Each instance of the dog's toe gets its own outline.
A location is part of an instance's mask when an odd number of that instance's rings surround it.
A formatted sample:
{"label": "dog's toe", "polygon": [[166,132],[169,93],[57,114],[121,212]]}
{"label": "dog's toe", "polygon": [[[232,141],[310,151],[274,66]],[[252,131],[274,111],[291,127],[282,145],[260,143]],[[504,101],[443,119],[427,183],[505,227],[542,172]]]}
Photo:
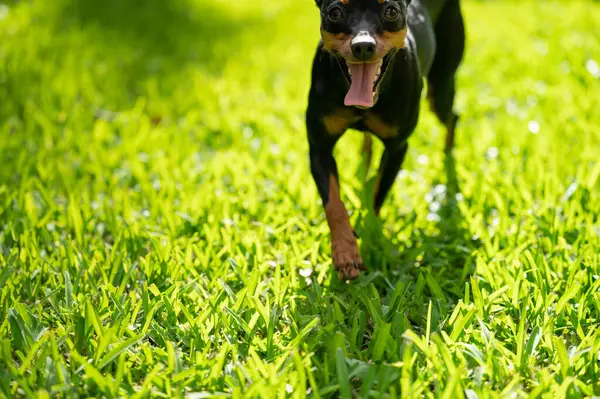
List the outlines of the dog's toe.
{"label": "dog's toe", "polygon": [[343,281],[354,280],[358,278],[360,274],[360,269],[356,268],[354,265],[346,264],[347,265],[338,266],[338,278]]}
{"label": "dog's toe", "polygon": [[345,241],[343,242],[337,242],[332,247],[332,254],[334,265],[338,272],[338,277],[342,280],[354,280],[359,277],[361,270],[366,270],[364,266],[357,246],[355,241]]}

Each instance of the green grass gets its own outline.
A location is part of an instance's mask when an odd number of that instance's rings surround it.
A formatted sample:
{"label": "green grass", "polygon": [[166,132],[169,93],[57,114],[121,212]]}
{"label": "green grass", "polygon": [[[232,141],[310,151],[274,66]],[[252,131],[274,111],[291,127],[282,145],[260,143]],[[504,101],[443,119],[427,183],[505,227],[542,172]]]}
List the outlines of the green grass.
{"label": "green grass", "polygon": [[600,394],[600,87],[600,4],[587,1],[463,1],[468,27],[468,52],[459,77],[458,107],[462,117],[454,159],[443,159],[444,132],[426,106],[402,172],[379,221],[364,211],[358,133],[349,133],[337,148],[344,198],[360,237],[363,257],[370,271],[349,286],[339,282],[332,271],[327,227],[316,189],[309,174],[303,117],[307,96],[310,66],[318,36],[318,13],[312,1],[109,0],[101,3],[83,0],[0,1],[0,89],[0,397],[78,397],[340,397],[361,396],[468,398],[517,397],[582,398]]}

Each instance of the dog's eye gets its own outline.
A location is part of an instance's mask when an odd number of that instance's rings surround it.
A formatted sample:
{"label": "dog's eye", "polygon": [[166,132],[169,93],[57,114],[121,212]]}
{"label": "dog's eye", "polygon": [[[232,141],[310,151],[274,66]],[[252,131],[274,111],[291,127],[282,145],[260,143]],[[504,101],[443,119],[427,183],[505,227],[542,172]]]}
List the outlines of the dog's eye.
{"label": "dog's eye", "polygon": [[400,15],[400,13],[397,7],[393,6],[388,6],[384,11],[384,18],[389,21],[394,21],[398,19]]}
{"label": "dog's eye", "polygon": [[334,7],[328,11],[328,18],[333,22],[337,22],[341,21],[344,17],[344,13],[340,7]]}

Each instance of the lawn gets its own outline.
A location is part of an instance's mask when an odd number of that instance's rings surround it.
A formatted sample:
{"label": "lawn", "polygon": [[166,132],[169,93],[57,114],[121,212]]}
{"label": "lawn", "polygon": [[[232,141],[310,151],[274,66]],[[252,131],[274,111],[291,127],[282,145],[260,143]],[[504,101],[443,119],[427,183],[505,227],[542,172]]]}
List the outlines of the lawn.
{"label": "lawn", "polygon": [[443,155],[444,130],[425,106],[405,164],[379,220],[365,210],[359,134],[351,131],[336,148],[344,199],[359,236],[362,254],[369,271],[350,284],[338,281],[331,264],[328,231],[319,197],[309,172],[304,122],[310,67],[318,37],[318,13],[313,1],[137,0],[0,0],[0,396],[11,397],[352,397],[403,397],[478,398],[509,397],[585,398],[600,394],[600,5],[590,1],[462,1],[468,29],[468,53],[459,74],[458,109],[462,116],[453,158]]}

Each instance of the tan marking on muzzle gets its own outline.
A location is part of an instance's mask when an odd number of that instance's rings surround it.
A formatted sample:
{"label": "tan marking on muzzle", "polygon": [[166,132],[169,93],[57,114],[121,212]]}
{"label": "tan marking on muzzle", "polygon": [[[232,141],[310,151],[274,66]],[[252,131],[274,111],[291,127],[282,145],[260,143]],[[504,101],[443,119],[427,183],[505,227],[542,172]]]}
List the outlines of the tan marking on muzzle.
{"label": "tan marking on muzzle", "polygon": [[[340,1],[343,5],[347,5],[349,2],[349,0],[340,0]],[[378,2],[378,3],[382,4],[386,2],[388,0],[377,0]]]}
{"label": "tan marking on muzzle", "polygon": [[338,52],[344,56],[351,54],[350,41],[351,37],[348,35],[343,33],[337,34],[333,34],[324,30],[325,29],[321,28],[321,34],[323,42],[323,46],[324,50],[329,51],[334,51]]}
{"label": "tan marking on muzzle", "polygon": [[381,51],[385,54],[393,49],[401,49],[405,48],[405,40],[407,36],[408,32],[408,27],[396,32],[391,32],[387,31],[377,37],[378,47],[382,47]]}

